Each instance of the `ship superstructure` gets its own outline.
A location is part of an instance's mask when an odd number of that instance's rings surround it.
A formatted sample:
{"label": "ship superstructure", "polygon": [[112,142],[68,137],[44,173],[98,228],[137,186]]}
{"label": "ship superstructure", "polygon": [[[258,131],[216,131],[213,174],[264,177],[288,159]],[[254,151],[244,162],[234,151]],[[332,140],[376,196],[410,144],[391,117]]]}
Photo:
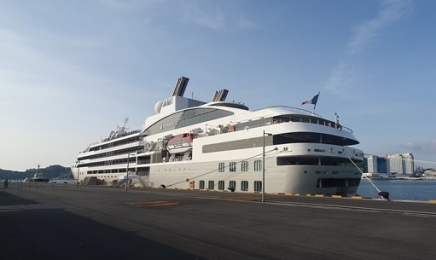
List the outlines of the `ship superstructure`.
{"label": "ship superstructure", "polygon": [[215,92],[210,103],[183,97],[189,78],[182,77],[178,81],[172,96],[155,104],[155,114],[146,119],[142,129],[135,131],[126,131],[125,126],[120,127],[107,138],[91,145],[79,154],[77,161],[73,168],[74,177],[82,184],[104,183],[110,185],[125,184],[127,178],[135,180],[141,186],[190,189],[229,190],[240,192],[261,192],[263,184],[266,193],[338,194],[345,196],[355,194],[361,179],[361,172],[353,165],[363,161],[363,151],[353,147],[359,143],[353,134],[352,130],[340,124],[337,120],[331,121],[311,112],[297,108],[281,106],[271,107],[251,112],[245,104],[225,101],[228,91],[225,89]]}

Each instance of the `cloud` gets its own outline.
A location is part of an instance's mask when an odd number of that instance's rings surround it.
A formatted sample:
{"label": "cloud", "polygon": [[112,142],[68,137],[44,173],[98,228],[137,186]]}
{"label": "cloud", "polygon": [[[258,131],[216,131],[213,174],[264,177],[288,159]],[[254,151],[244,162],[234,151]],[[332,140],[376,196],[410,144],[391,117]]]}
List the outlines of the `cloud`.
{"label": "cloud", "polygon": [[241,17],[239,20],[238,24],[237,22],[237,27],[241,29],[257,28],[257,24],[252,21],[246,20],[246,19]]}
{"label": "cloud", "polygon": [[404,143],[399,146],[400,148],[406,151],[422,151],[423,149],[423,145],[417,142],[409,141],[411,142],[408,142]]}
{"label": "cloud", "polygon": [[[75,58],[59,56],[60,52],[73,46],[78,46],[85,49],[92,50],[101,45],[94,42],[78,38],[71,38],[63,39],[57,36],[39,31],[43,37],[36,39],[29,36],[32,33],[20,33],[0,28],[0,89],[2,93],[0,97],[1,102],[0,107],[4,104],[20,100],[26,103],[31,103],[40,102],[42,98],[47,101],[53,98],[58,99],[67,96],[76,95],[80,92],[84,92],[109,86],[116,85],[106,78],[102,78],[97,75],[88,72],[84,67],[77,64]],[[46,48],[46,46],[63,46],[64,49],[55,51],[50,48]],[[82,86],[80,89],[75,86]]]}
{"label": "cloud", "polygon": [[120,10],[132,10],[145,7],[148,7],[154,4],[163,2],[166,0],[149,0],[145,1],[141,0],[99,0],[100,3],[113,9]]}
{"label": "cloud", "polygon": [[[412,0],[383,0],[377,17],[361,24],[357,27],[351,39],[348,44],[348,50],[350,54],[355,54],[361,52],[365,46],[371,42],[381,31],[384,28],[403,17],[411,12],[413,8],[412,4]],[[340,61],[333,69],[328,80],[326,88],[329,91],[333,94],[345,97],[347,98],[350,88],[353,88],[353,92],[359,90],[356,85],[355,72],[351,69],[351,65]]]}
{"label": "cloud", "polygon": [[349,65],[343,62],[339,62],[333,69],[330,75],[326,89],[330,92],[336,95],[345,96],[347,96],[348,90],[350,88],[351,84],[351,80],[353,77],[353,72]]}
{"label": "cloud", "polygon": [[418,142],[410,141],[399,145],[399,148],[408,152],[416,153],[423,152],[421,153],[432,154],[436,154],[436,140],[428,140],[430,141],[422,142]]}
{"label": "cloud", "polygon": [[436,140],[433,140],[429,141],[429,142],[425,144],[425,150],[431,152],[435,152],[436,154]]}
{"label": "cloud", "polygon": [[36,39],[31,36],[32,32],[22,33],[9,30],[0,29],[0,54],[2,58],[0,61],[0,69],[14,70],[20,70],[23,72],[32,71],[37,72],[46,71],[47,69],[58,72],[69,72],[73,69],[69,63],[58,58],[59,50],[56,52],[55,48],[50,48],[50,46],[63,46],[64,50],[73,45],[84,48],[92,48],[94,49],[101,45],[95,42],[78,38],[64,38],[38,30],[34,30],[39,33],[40,37]]}
{"label": "cloud", "polygon": [[219,6],[201,6],[200,4],[186,3],[182,7],[184,18],[187,21],[198,25],[204,27],[217,31],[228,31],[241,30],[253,28],[256,28],[256,23],[246,18],[236,10],[230,9],[224,9]]}
{"label": "cloud", "polygon": [[145,1],[141,0],[97,0],[103,5],[109,8],[120,11],[127,11],[154,7],[165,2],[165,9],[171,9],[172,16],[177,19],[181,19],[186,22],[191,23],[216,31],[226,31],[243,30],[257,27],[256,23],[248,19],[242,14],[232,5],[227,5],[219,6],[220,2],[198,1],[182,1],[170,2],[166,0],[149,0]]}
{"label": "cloud", "polygon": [[351,54],[353,54],[361,52],[363,48],[375,38],[380,32],[384,28],[408,14],[412,12],[412,0],[386,0],[382,2],[381,8],[379,12],[377,17],[371,20],[365,22],[358,26],[351,40],[348,45],[348,49]]}
{"label": "cloud", "polygon": [[209,13],[202,11],[198,10],[194,11],[187,16],[188,20],[204,27],[206,27],[215,30],[219,30],[224,29],[226,25],[225,16],[221,10],[217,9],[213,12],[214,13],[210,12]]}

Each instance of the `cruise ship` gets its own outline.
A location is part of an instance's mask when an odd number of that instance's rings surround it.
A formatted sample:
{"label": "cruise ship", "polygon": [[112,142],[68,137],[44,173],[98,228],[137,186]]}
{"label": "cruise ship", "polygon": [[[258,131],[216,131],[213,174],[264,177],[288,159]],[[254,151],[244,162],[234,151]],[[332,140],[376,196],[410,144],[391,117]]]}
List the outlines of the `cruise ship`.
{"label": "cruise ship", "polygon": [[226,101],[228,90],[224,89],[215,92],[210,102],[205,102],[183,96],[189,81],[187,77],[180,77],[171,97],[157,102],[155,106],[155,114],[147,118],[142,128],[134,131],[128,131],[125,124],[109,134],[106,138],[90,145],[79,155],[72,169],[73,176],[83,185],[94,185],[98,184],[119,186],[136,185],[144,187],[246,192],[337,195],[348,196],[355,194],[361,180],[361,172],[355,164],[364,161],[363,151],[353,147],[360,143],[354,136],[352,130],[340,124],[338,120],[331,121],[309,111],[293,107],[277,106],[252,111],[243,103]]}

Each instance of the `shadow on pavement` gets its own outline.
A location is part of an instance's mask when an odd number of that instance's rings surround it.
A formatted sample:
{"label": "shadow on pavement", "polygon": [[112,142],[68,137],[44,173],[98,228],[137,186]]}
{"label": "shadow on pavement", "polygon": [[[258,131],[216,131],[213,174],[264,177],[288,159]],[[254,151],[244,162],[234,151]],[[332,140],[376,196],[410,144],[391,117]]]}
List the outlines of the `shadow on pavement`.
{"label": "shadow on pavement", "polygon": [[21,205],[35,204],[39,204],[38,202],[24,198],[8,192],[8,191],[1,190],[0,193],[0,206],[4,206]]}
{"label": "shadow on pavement", "polygon": [[[106,259],[199,259],[193,255],[176,249],[170,246],[155,242],[126,231],[120,230],[80,216],[59,209],[17,210],[0,209],[0,218],[2,229],[0,233],[0,259]],[[32,201],[24,200],[20,201],[17,196],[6,194],[13,200],[23,203],[32,203]],[[2,201],[5,194],[1,194]]]}

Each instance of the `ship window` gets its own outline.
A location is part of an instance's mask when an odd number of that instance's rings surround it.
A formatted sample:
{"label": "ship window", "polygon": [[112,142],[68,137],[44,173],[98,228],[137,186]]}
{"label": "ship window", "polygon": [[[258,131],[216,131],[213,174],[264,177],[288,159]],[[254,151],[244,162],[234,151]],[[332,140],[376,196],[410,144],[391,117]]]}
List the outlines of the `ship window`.
{"label": "ship window", "polygon": [[225,164],[222,162],[220,162],[218,167],[219,169],[218,168],[219,172],[224,172],[225,170]]}
{"label": "ship window", "polygon": [[262,161],[260,160],[255,160],[254,163],[254,171],[261,171],[262,169]]}
{"label": "ship window", "polygon": [[257,192],[263,191],[262,190],[262,182],[260,181],[254,181],[254,191]]}
{"label": "ship window", "polygon": [[[146,130],[149,135],[160,133],[167,131],[205,122],[215,119],[226,117],[234,114],[235,113],[223,110],[214,108],[197,108],[199,107],[178,112],[173,114],[157,122],[151,126]],[[199,103],[195,105],[200,105]]]}
{"label": "ship window", "polygon": [[321,165],[327,165],[336,166],[340,165],[341,161],[342,161],[344,160],[339,160],[336,158],[332,157],[330,158],[321,158]]}
{"label": "ship window", "polygon": [[319,178],[317,181],[316,187],[326,187],[324,188],[333,187],[343,187],[358,186],[361,180],[360,178],[355,179],[335,178],[330,179],[324,178]]}
{"label": "ship window", "polygon": [[241,164],[241,171],[244,172],[248,171],[248,164],[249,166],[248,161],[242,161]]}
{"label": "ship window", "polygon": [[210,180],[209,179],[208,186],[209,191],[210,190],[214,190],[214,181]]}
{"label": "ship window", "polygon": [[204,190],[205,186],[205,181],[204,180],[200,180],[199,183],[199,188],[200,190]]}
{"label": "ship window", "polygon": [[318,158],[313,158],[311,157],[307,158],[296,156],[292,157],[277,157],[277,165],[318,165],[319,163],[319,162]]}
{"label": "ship window", "polygon": [[220,190],[224,190],[225,184],[226,183],[222,180],[218,182],[218,189]]}
{"label": "ship window", "polygon": [[337,145],[342,146],[346,146],[359,144],[359,142],[355,140],[339,136],[324,134],[308,132],[296,132],[292,133],[288,133],[276,135],[273,136],[273,144],[276,145],[280,144],[297,143],[319,143]]}
{"label": "ship window", "polygon": [[229,187],[227,188],[232,189],[236,190],[236,181],[229,181]]}
{"label": "ship window", "polygon": [[241,181],[241,191],[248,191],[248,181]]}
{"label": "ship window", "polygon": [[230,172],[236,172],[236,162],[230,162],[229,167]]}

